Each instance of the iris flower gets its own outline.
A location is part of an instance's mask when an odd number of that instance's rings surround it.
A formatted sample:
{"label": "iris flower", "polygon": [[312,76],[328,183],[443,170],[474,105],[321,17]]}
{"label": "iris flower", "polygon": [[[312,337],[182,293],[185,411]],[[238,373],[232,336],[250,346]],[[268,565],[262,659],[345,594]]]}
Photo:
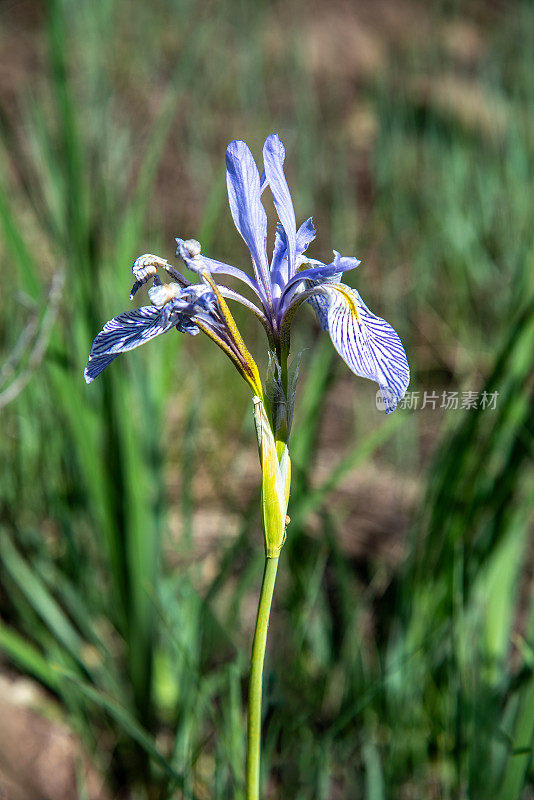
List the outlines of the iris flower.
{"label": "iris flower", "polygon": [[[246,795],[249,800],[260,800],[261,706],[263,665],[269,617],[279,556],[285,540],[291,477],[291,464],[288,446],[298,359],[288,368],[290,329],[294,314],[303,303],[313,306],[322,328],[328,332],[335,348],[353,373],[379,383],[386,414],[394,410],[409,384],[409,368],[400,339],[389,324],[369,310],[356,290],[342,282],[344,274],[360,265],[358,259],[342,257],[337,251],[328,265],[305,255],[316,234],[311,217],[297,229],[294,209],[283,168],[285,152],[278,135],[270,135],[263,147],[264,168],[261,176],[248,147],[243,141],[231,141],[226,154],[228,198],[233,220],[251,254],[253,274],[205,256],[197,240],[176,238],[178,255],[195,278],[192,282],[163,258],[148,254],[138,257],[133,266],[134,282],[130,298],[148,281],[153,281],[148,293],[151,305],[125,312],[107,322],[92,344],[84,379],[89,383],[121,353],[133,349],[172,329],[192,335],[204,332],[224,350],[254,392],[253,407],[262,475],[261,505],[265,547],[265,563],[252,648],[248,713]],[[237,301],[253,312],[265,328],[269,344],[269,368],[264,389],[256,364],[244,343],[226,301]],[[261,197],[268,186],[279,218],[271,261],[267,255],[267,218]],[[225,277],[242,282],[246,295],[226,286]],[[170,276],[170,282],[163,283],[157,270]]]}
{"label": "iris flower", "polygon": [[[258,396],[263,396],[257,368],[237,329],[226,300],[237,301],[253,312],[265,328],[271,350],[277,361],[284,391],[288,394],[287,361],[290,343],[290,328],[295,312],[305,302],[313,307],[323,330],[327,331],[336,350],[354,374],[378,382],[387,414],[395,409],[409,384],[409,369],[405,353],[398,335],[386,321],[372,313],[356,290],[342,282],[343,274],[359,266],[359,259],[342,256],[334,250],[334,259],[327,264],[307,256],[306,251],[316,235],[311,217],[297,229],[294,209],[284,170],[285,149],[278,136],[274,133],[266,139],[263,150],[264,169],[261,176],[247,144],[238,140],[230,142],[226,154],[228,199],[234,223],[250,251],[253,274],[203,255],[198,241],[178,238],[176,254],[197,279],[192,283],[164,259],[148,254],[139,257],[133,265],[134,283],[130,297],[148,280],[154,281],[148,293],[152,305],[122,313],[108,322],[94,340],[84,378],[88,384],[121,353],[135,348],[172,329],[192,335],[204,332],[224,350]],[[261,196],[268,186],[279,218],[270,265],[267,253],[267,217]],[[220,283],[226,276],[240,281],[254,300]],[[173,280],[167,284],[161,281],[157,270],[165,271]]]}

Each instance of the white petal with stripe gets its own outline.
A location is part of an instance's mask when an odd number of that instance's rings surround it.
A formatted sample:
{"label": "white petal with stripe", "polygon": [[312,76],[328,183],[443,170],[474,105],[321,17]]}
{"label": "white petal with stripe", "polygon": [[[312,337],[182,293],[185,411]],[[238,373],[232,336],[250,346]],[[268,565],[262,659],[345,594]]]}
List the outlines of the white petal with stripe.
{"label": "white petal with stripe", "polygon": [[343,284],[329,284],[318,287],[314,298],[317,302],[313,304],[316,308],[321,323],[328,331],[335,348],[344,361],[355,374],[375,381],[379,384],[382,394],[386,413],[391,413],[403,396],[409,384],[410,372],[405,352],[397,333],[386,321],[372,313],[365,304],[357,291]]}
{"label": "white petal with stripe", "polygon": [[178,318],[178,314],[165,314],[166,309],[162,310],[154,306],[146,306],[131,311],[122,313],[105,324],[102,330],[95,339],[91,348],[90,356],[123,352],[137,348],[151,339],[165,332],[176,324]]}
{"label": "white petal with stripe", "polygon": [[175,313],[169,314],[153,306],[147,306],[120,314],[106,323],[103,329],[96,337],[92,345],[87,366],[84,373],[86,382],[90,383],[119,353],[134,349],[144,344],[151,339],[167,331],[177,323],[179,315]]}

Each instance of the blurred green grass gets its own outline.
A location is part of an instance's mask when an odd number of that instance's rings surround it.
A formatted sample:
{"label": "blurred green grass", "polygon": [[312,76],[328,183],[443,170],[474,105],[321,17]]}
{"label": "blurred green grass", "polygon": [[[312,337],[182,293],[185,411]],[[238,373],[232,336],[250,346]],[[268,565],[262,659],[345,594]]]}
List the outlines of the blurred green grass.
{"label": "blurred green grass", "polygon": [[[262,568],[252,424],[247,393],[209,342],[170,337],[120,360],[88,389],[80,377],[91,341],[105,320],[127,306],[129,266],[140,251],[172,255],[172,235],[196,235],[213,256],[240,264],[245,257],[226,206],[222,153],[230,138],[245,138],[257,154],[266,133],[277,130],[287,144],[287,167],[299,218],[313,214],[319,233],[313,254],[324,258],[332,248],[364,259],[354,281],[369,304],[399,330],[413,368],[412,390],[498,390],[497,411],[400,412],[384,421],[374,410],[374,388],[348,376],[309,318],[299,321],[294,352],[304,348],[292,450],[295,468],[289,532],[273,620],[265,687],[265,797],[324,798],[527,798],[534,789],[531,760],[534,729],[531,549],[534,309],[533,129],[531,121],[534,14],[526,3],[505,14],[483,5],[318,5],[310,17],[305,6],[160,0],[149,7],[113,0],[96,3],[53,0],[45,10],[8,23],[4,41],[32,35],[39,73],[25,66],[0,107],[1,343],[5,359],[0,393],[21,376],[31,382],[2,409],[0,517],[2,578],[0,642],[7,663],[33,676],[54,693],[114,795],[129,797],[243,797],[244,708],[251,616]],[[59,309],[42,361],[39,348],[53,275],[65,279]],[[376,546],[354,545],[366,521],[386,505],[393,530],[378,528]],[[263,334],[238,315],[248,342],[261,355]],[[371,466],[378,486],[368,495],[357,490]],[[198,512],[215,509],[216,537]],[[406,495],[411,522],[399,519]],[[350,492],[370,505],[355,509]]]}

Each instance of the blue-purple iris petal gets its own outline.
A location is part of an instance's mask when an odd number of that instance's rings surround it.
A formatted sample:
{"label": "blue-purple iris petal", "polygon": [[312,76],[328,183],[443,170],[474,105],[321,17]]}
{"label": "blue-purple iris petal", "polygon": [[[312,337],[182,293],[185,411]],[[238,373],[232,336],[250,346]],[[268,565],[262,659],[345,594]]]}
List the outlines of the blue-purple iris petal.
{"label": "blue-purple iris petal", "polygon": [[279,296],[283,288],[287,282],[287,275],[288,271],[287,262],[287,239],[285,231],[281,223],[277,223],[273,253],[271,264],[271,279],[273,296]]}
{"label": "blue-purple iris petal", "polygon": [[118,354],[134,349],[172,328],[178,321],[178,313],[170,313],[167,306],[162,310],[152,306],[147,306],[120,314],[106,323],[93,342],[84,375],[87,383],[91,382]]}
{"label": "blue-purple iris petal", "polygon": [[200,330],[197,325],[188,318],[184,317],[180,318],[176,324],[176,328],[179,332],[186,333],[192,336],[194,336],[200,333]]}
{"label": "blue-purple iris petal", "polygon": [[[301,225],[296,234],[296,254],[297,258],[301,256],[306,251],[308,247],[315,238],[316,233],[311,216]],[[276,253],[280,260],[287,257],[287,244],[283,229],[279,222],[276,229],[277,233],[273,255],[273,261]],[[277,247],[281,249],[277,254]]]}
{"label": "blue-purple iris petal", "polygon": [[86,366],[84,372],[84,379],[87,384],[91,383],[120,353],[116,353],[114,354],[110,354],[91,357]]}
{"label": "blue-purple iris petal", "polygon": [[303,254],[314,239],[316,235],[316,231],[314,226],[312,217],[310,217],[300,226],[296,234],[296,253],[297,257]]}
{"label": "blue-purple iris petal", "polygon": [[212,273],[225,275],[233,277],[243,282],[261,299],[262,296],[258,286],[257,282],[242,270],[222,262],[203,256],[202,258],[208,270]]}
{"label": "blue-purple iris petal", "polygon": [[[345,272],[351,269],[355,269],[360,262],[356,259],[343,259],[344,265],[341,264],[342,259],[337,259],[329,264],[321,264],[315,265],[307,269],[300,270],[288,283],[286,289],[290,289],[294,285],[302,282],[309,281],[313,284],[319,282],[334,282],[332,279],[340,276]],[[352,266],[348,266],[348,261],[352,261]]]}
{"label": "blue-purple iris petal", "polygon": [[[327,265],[319,263],[317,265],[305,270],[300,270],[286,285],[283,292],[280,305],[285,309],[295,294],[301,284],[308,289],[316,285],[331,283],[339,283],[344,272],[357,268],[361,261],[355,258],[345,257],[341,257],[337,251],[334,251],[335,257],[333,262]],[[309,302],[315,307],[312,297]]]}
{"label": "blue-purple iris petal", "polygon": [[282,259],[286,258],[287,254],[287,239],[285,231],[281,223],[280,222],[276,224],[275,240],[271,265],[271,273],[279,269]]}
{"label": "blue-purple iris petal", "polygon": [[102,330],[95,339],[91,348],[90,356],[124,352],[135,348],[167,330],[176,323],[169,318],[162,319],[163,311],[153,306],[146,306],[132,311],[124,312],[107,322]]}
{"label": "blue-purple iris petal", "polygon": [[287,276],[291,277],[295,270],[296,250],[296,225],[295,214],[289,188],[284,174],[283,167],[285,155],[285,149],[277,134],[272,134],[265,141],[263,152],[265,175],[272,193],[274,203],[287,238],[288,265]]}
{"label": "blue-purple iris petal", "polygon": [[340,256],[338,252],[334,250],[335,258],[334,263],[338,268],[339,273],[342,274],[348,271],[352,270],[356,268],[360,265],[361,261],[357,258],[351,257]]}
{"label": "blue-purple iris petal", "polygon": [[[316,299],[319,305],[318,311],[321,324],[326,323],[331,339],[337,351],[352,371],[358,375],[375,381],[380,385],[386,413],[391,413],[395,408],[407,389],[410,378],[410,372],[404,349],[396,332],[386,321],[372,313],[365,304],[357,291],[347,286],[324,285],[317,288]],[[358,317],[353,313],[356,306]]]}
{"label": "blue-purple iris petal", "polygon": [[328,331],[328,313],[330,302],[328,298],[323,294],[317,294],[312,296],[307,300],[308,304],[312,306],[316,312],[320,326],[323,331]]}
{"label": "blue-purple iris petal", "polygon": [[268,291],[269,285],[266,251],[267,219],[265,211],[260,198],[260,177],[255,162],[249,149],[245,142],[236,139],[229,144],[226,152],[227,180],[229,203],[235,225],[250,250],[257,279]]}
{"label": "blue-purple iris petal", "polygon": [[[271,278],[273,285],[273,295],[275,294],[274,290],[274,286],[278,286],[283,291],[288,281],[287,246],[287,239],[281,223],[277,223],[275,241],[271,266]],[[296,236],[296,255],[297,259],[304,253],[309,245],[315,237],[315,229],[311,217],[300,226]]]}
{"label": "blue-purple iris petal", "polygon": [[[311,217],[301,225],[296,234],[296,254],[297,258],[303,254],[314,239],[316,235],[315,228]],[[281,223],[277,223],[275,241],[271,266],[271,272],[278,270],[283,259],[287,257],[287,241],[284,230]]]}
{"label": "blue-purple iris petal", "polygon": [[[230,265],[215,260],[202,255],[201,259],[205,267],[211,272],[218,274],[224,274],[238,279],[244,282],[259,298],[264,308],[266,307],[265,294],[257,282],[243,271]],[[264,313],[260,308],[238,292],[228,287],[219,284],[219,288],[223,296],[229,299],[236,300],[250,310],[261,320],[264,325],[268,324],[267,319]],[[183,246],[185,241],[176,236],[177,249],[175,253],[183,259],[187,267],[198,273],[198,260],[189,255]],[[188,289],[193,289],[191,285]]]}

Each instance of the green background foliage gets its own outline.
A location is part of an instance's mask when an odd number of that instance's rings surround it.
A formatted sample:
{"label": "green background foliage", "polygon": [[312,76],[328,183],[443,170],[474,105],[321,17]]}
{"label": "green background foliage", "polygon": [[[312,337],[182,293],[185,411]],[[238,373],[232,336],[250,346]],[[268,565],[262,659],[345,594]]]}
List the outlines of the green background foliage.
{"label": "green background foliage", "polygon": [[[303,354],[292,445],[294,472],[289,525],[268,645],[264,709],[265,798],[313,799],[529,798],[534,790],[534,616],[531,548],[534,313],[533,12],[530,4],[438,3],[328,3],[159,0],[151,3],[55,1],[0,9],[0,42],[10,78],[0,89],[1,463],[0,512],[0,647],[5,671],[26,673],[47,688],[55,713],[76,733],[111,795],[132,798],[242,798],[244,782],[245,710],[250,634],[263,561],[257,465],[249,391],[209,341],[171,334],[119,360],[88,388],[81,377],[91,341],[105,320],[127,308],[133,258],[148,250],[173,260],[173,236],[196,237],[211,256],[247,267],[247,256],[231,222],[225,196],[224,149],[232,138],[244,138],[257,156],[265,135],[277,131],[286,145],[288,175],[299,220],[313,214],[319,236],[309,252],[325,261],[333,248],[363,260],[351,281],[402,336],[413,371],[411,391],[439,393],[438,407],[380,416],[375,408],[375,387],[350,376],[311,317],[301,313],[292,346]],[[496,410],[442,410],[442,391],[499,392]],[[237,310],[236,317],[250,348],[266,366],[263,332]],[[78,770],[78,796],[91,796],[83,770]]]}

